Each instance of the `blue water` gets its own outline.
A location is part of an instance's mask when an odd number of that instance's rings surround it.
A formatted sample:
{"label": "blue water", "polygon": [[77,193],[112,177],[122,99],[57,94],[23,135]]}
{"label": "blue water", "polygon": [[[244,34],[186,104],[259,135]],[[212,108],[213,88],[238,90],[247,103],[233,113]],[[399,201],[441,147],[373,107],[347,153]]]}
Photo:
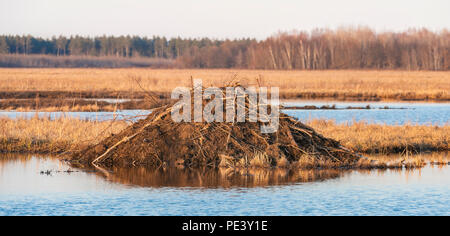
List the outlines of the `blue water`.
{"label": "blue water", "polygon": [[[321,119],[334,120],[339,123],[358,121],[365,121],[368,123],[389,124],[393,125],[397,124],[402,125],[406,123],[419,124],[444,125],[450,123],[450,103],[417,103],[361,102],[336,102],[306,101],[299,100],[295,101],[285,101],[281,103],[286,106],[298,106],[313,105],[317,106],[330,105],[328,106],[336,105],[337,108],[344,108],[349,106],[356,107],[364,107],[369,105],[374,109],[365,110],[367,109],[357,110],[353,109],[335,110],[283,110],[283,112],[296,118],[305,121],[312,119]],[[49,117],[53,119],[60,117],[72,117],[82,119],[104,121],[102,120],[123,119],[134,121],[144,117],[150,113],[150,111],[142,110],[120,110],[116,112],[50,112],[28,112],[0,111],[0,117],[19,118],[31,118],[37,115],[40,117]],[[387,106],[395,109],[379,109]]]}
{"label": "blue water", "polygon": [[[287,106],[299,106],[314,105],[319,107],[325,105],[331,106],[335,104],[337,108],[344,108],[349,106],[356,107],[363,107],[370,105],[371,109],[367,109],[357,110],[353,109],[335,110],[285,110],[282,112],[295,117],[300,120],[321,119],[334,120],[338,123],[341,123],[357,121],[366,121],[367,123],[371,123],[396,125],[402,125],[406,123],[419,124],[446,125],[450,123],[450,103],[411,103],[367,102],[331,102],[309,101],[295,101],[283,102],[283,105]],[[394,109],[382,109],[386,106]]]}
{"label": "blue water", "polygon": [[[311,182],[297,181],[280,181],[275,185],[259,185],[255,187],[227,186],[226,179],[217,182],[217,186],[204,187],[205,183],[196,182],[200,177],[184,181],[186,176],[180,175],[181,184],[176,181],[178,175],[171,174],[173,181],[164,185],[164,175],[146,174],[144,183],[135,179],[145,171],[138,170],[132,174],[116,170],[107,174],[112,176],[106,177],[98,172],[53,173],[50,175],[40,174],[40,171],[51,170],[65,170],[72,168],[56,159],[35,157],[17,158],[11,157],[0,157],[0,215],[450,215],[450,168],[428,166],[419,170],[385,171],[352,171],[317,179]],[[262,179],[264,175],[252,179]]]}
{"label": "blue water", "polygon": [[64,117],[68,117],[85,120],[99,121],[112,120],[127,120],[134,121],[138,119],[146,117],[152,111],[144,110],[119,110],[115,112],[36,112],[32,111],[28,112],[4,111],[0,111],[0,118],[3,117],[14,119],[20,118],[25,119],[29,119],[34,117],[55,119]]}

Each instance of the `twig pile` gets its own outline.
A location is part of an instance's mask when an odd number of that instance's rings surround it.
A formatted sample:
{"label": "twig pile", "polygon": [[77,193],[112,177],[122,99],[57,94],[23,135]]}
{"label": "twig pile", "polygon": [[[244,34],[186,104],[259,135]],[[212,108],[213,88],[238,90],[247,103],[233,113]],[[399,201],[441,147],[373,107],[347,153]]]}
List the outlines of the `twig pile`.
{"label": "twig pile", "polygon": [[[278,132],[265,134],[260,131],[261,122],[250,122],[247,114],[245,122],[174,122],[171,117],[173,103],[154,109],[148,117],[133,124],[118,134],[109,137],[94,146],[73,155],[72,161],[106,165],[153,165],[157,166],[172,165],[183,165],[187,167],[202,166],[255,167],[294,166],[314,168],[323,166],[339,167],[356,165],[361,156],[341,146],[337,141],[324,137],[299,121],[285,114],[280,113]],[[249,106],[248,100],[246,97],[246,113]]]}

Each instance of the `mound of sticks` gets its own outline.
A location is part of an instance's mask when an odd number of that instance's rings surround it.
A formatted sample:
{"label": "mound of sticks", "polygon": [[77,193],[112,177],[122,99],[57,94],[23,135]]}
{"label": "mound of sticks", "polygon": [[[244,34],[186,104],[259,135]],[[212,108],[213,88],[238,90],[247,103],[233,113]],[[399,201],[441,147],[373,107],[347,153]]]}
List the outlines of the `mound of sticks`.
{"label": "mound of sticks", "polygon": [[[156,166],[179,165],[187,167],[200,167],[204,166],[217,167],[221,166],[228,167],[291,167],[295,166],[305,168],[330,167],[351,167],[359,161],[360,156],[352,151],[342,147],[338,141],[323,136],[293,117],[280,113],[277,132],[263,133],[260,126],[265,124],[260,121],[250,121],[248,115],[250,103],[246,96],[245,101],[246,113],[245,122],[206,122],[176,122],[171,118],[175,102],[153,109],[152,113],[146,118],[138,121],[119,133],[111,136],[88,148],[75,153],[72,157],[73,162],[110,166],[115,165],[151,165]],[[204,100],[204,105],[212,100]]]}

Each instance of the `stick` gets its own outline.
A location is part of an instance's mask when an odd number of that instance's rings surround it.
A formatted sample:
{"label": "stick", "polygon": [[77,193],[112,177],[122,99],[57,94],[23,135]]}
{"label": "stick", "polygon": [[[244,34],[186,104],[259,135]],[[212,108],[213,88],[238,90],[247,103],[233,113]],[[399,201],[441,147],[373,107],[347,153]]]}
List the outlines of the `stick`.
{"label": "stick", "polygon": [[120,141],[118,142],[101,155],[91,162],[93,164],[97,163],[99,161],[103,158],[111,151],[121,144],[128,141],[136,136],[140,133],[146,128],[151,125],[155,122],[159,120],[164,116],[168,114],[171,110],[172,109],[166,109],[165,111],[160,114],[152,121],[148,123],[142,127],[134,134],[130,136],[125,137]]}

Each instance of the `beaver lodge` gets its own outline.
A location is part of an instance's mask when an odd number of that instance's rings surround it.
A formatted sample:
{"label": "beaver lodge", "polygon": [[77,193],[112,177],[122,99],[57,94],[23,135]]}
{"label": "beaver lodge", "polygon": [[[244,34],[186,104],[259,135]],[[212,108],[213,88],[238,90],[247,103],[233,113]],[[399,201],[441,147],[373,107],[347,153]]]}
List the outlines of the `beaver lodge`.
{"label": "beaver lodge", "polygon": [[[206,166],[215,167],[299,167],[306,168],[329,167],[353,167],[359,162],[360,156],[352,151],[344,147],[337,141],[323,136],[298,120],[280,112],[276,132],[262,132],[262,126],[267,125],[267,122],[251,120],[249,114],[251,113],[252,99],[248,94],[244,93],[244,103],[245,119],[237,122],[238,117],[220,122],[203,119],[199,122],[174,122],[172,111],[179,108],[175,102],[155,109],[149,116],[136,122],[121,132],[111,136],[90,147],[76,153],[72,157],[72,162],[110,166],[115,165],[151,165],[155,166],[178,165],[189,167],[202,167]],[[219,99],[216,94],[200,102],[205,107],[216,99],[226,102],[235,101],[239,96],[237,92],[235,96],[225,95],[228,90],[220,87],[218,91],[226,96]],[[199,89],[193,85],[193,89],[189,89],[189,95],[195,96]],[[260,103],[259,108],[266,106],[269,111],[274,112],[274,106]],[[195,112],[193,107],[190,113],[183,110],[180,114],[190,115]],[[233,102],[231,112],[241,108]],[[222,119],[231,111],[226,110]],[[208,92],[200,86],[200,92]],[[237,83],[232,88],[240,88]],[[215,109],[212,115],[216,115]]]}

